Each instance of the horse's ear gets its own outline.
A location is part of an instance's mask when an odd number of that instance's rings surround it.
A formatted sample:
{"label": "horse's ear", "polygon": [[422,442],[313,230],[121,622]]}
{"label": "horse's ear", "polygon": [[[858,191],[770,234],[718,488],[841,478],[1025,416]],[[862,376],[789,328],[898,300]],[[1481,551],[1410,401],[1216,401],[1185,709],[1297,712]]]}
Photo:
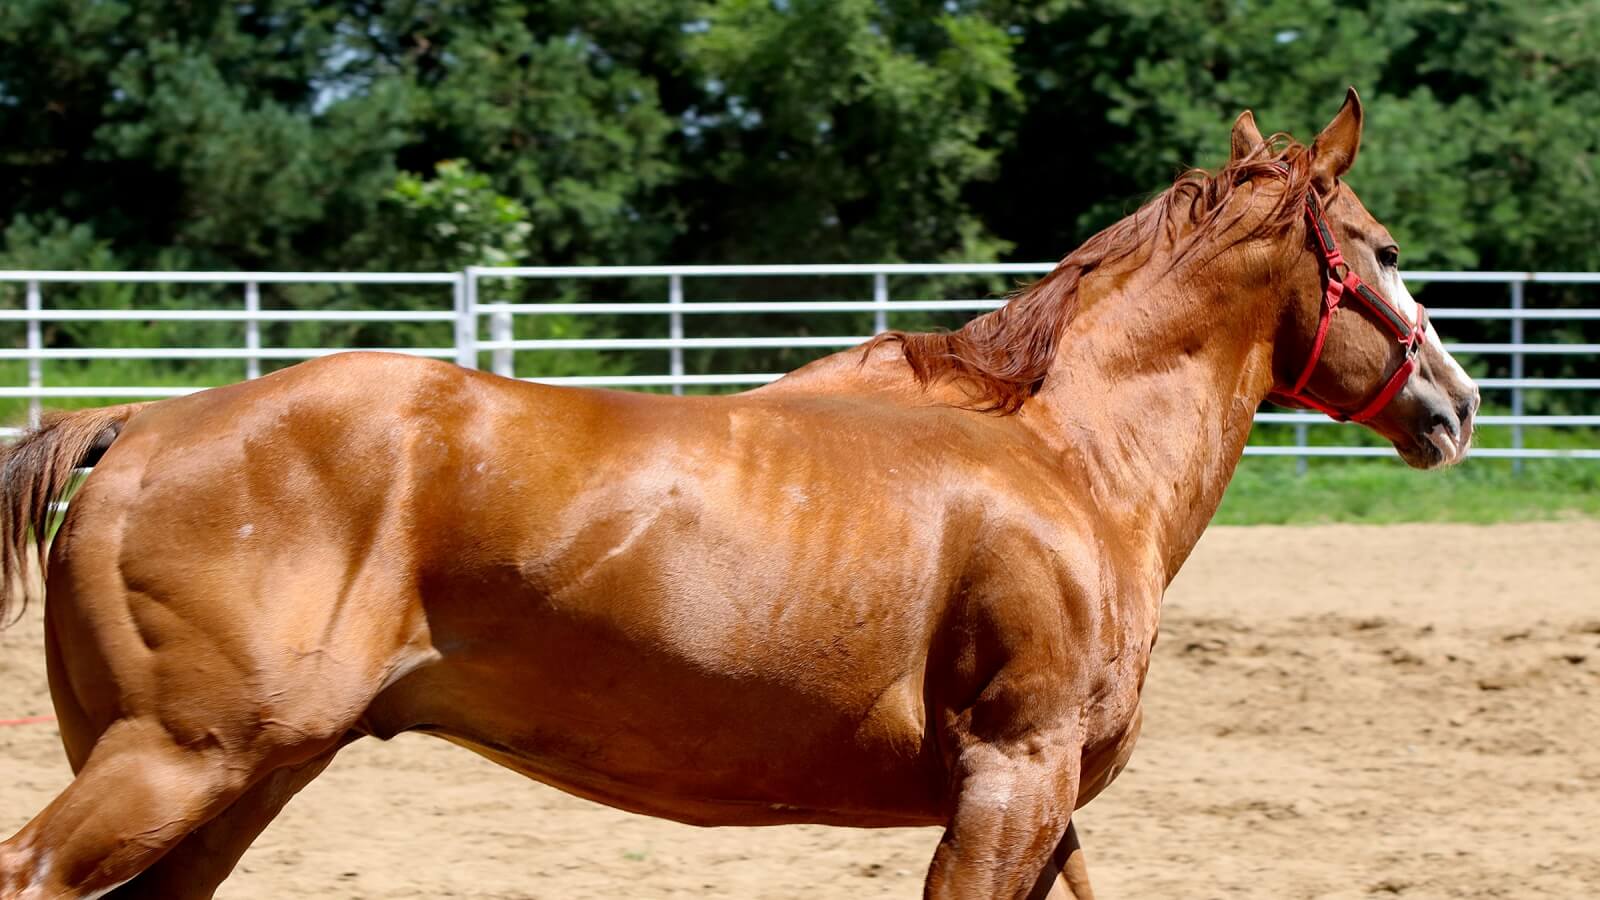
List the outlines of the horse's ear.
{"label": "horse's ear", "polygon": [[1245,158],[1264,142],[1251,111],[1247,109],[1238,116],[1232,128],[1230,162],[1236,163]]}
{"label": "horse's ear", "polygon": [[1358,151],[1362,133],[1363,113],[1359,97],[1354,87],[1350,87],[1343,106],[1331,122],[1316,138],[1312,148],[1311,171],[1318,192],[1327,193],[1332,190],[1338,178],[1346,173],[1354,163]]}

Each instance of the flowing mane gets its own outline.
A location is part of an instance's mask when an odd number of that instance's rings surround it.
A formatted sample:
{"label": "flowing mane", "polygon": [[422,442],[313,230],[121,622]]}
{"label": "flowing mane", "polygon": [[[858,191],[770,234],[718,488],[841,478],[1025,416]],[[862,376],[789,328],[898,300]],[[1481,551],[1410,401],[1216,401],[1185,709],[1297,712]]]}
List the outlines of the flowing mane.
{"label": "flowing mane", "polygon": [[1267,140],[1248,155],[1230,163],[1214,173],[1195,168],[1182,173],[1171,186],[1130,215],[1093,236],[1040,280],[1014,293],[1003,307],[976,318],[955,332],[910,333],[890,330],[865,344],[863,359],[882,343],[899,343],[917,381],[925,386],[943,378],[965,379],[974,389],[970,409],[1005,414],[1013,414],[1044,384],[1060,338],[1077,311],[1077,289],[1082,277],[1104,265],[1122,260],[1141,250],[1152,252],[1163,237],[1175,247],[1169,266],[1180,264],[1194,251],[1235,226],[1245,213],[1224,218],[1223,212],[1239,187],[1260,176],[1287,178],[1288,184],[1277,205],[1250,234],[1287,229],[1299,219],[1311,182],[1309,149],[1280,133]]}

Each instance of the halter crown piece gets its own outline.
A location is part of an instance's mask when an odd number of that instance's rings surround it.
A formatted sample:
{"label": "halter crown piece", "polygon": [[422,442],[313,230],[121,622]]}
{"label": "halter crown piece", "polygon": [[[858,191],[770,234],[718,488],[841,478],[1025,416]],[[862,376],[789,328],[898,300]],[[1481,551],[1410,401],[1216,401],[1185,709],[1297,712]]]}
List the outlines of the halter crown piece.
{"label": "halter crown piece", "polygon": [[[1337,421],[1366,422],[1380,413],[1404,386],[1416,369],[1418,354],[1423,344],[1428,322],[1426,311],[1419,303],[1416,323],[1408,323],[1403,315],[1378,292],[1363,281],[1346,263],[1314,189],[1306,194],[1306,213],[1311,231],[1315,234],[1327,282],[1319,322],[1311,352],[1304,368],[1291,389],[1275,389],[1270,396],[1279,397],[1322,412]],[[1355,412],[1347,414],[1320,401],[1305,392],[1305,388],[1318,367],[1332,318],[1347,293],[1377,314],[1378,320],[1393,333],[1405,351],[1401,364],[1372,399]]]}

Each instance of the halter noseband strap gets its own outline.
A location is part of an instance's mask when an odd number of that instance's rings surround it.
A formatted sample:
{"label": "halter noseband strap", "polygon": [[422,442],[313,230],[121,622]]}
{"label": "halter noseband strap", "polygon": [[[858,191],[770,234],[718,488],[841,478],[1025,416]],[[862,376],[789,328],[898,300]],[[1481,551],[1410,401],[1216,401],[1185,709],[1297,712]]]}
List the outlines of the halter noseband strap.
{"label": "halter noseband strap", "polygon": [[[1306,194],[1306,212],[1310,228],[1316,238],[1327,281],[1318,327],[1307,363],[1291,389],[1275,389],[1271,394],[1320,411],[1339,421],[1365,422],[1378,415],[1399,392],[1416,369],[1418,355],[1423,343],[1428,321],[1425,309],[1419,303],[1416,323],[1411,323],[1377,291],[1364,282],[1346,263],[1314,190]],[[1319,363],[1334,314],[1347,293],[1373,311],[1384,326],[1393,333],[1406,352],[1401,364],[1369,402],[1353,413],[1345,413],[1317,400],[1304,391]]]}

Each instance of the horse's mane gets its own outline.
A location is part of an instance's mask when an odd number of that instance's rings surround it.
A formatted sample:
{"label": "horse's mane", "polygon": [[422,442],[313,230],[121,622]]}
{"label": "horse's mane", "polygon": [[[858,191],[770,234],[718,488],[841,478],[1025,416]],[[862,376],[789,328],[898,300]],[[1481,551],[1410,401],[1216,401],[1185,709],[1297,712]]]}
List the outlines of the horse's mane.
{"label": "horse's mane", "polygon": [[1080,278],[1100,267],[1129,257],[1142,249],[1153,253],[1161,237],[1174,244],[1170,266],[1177,266],[1198,248],[1237,225],[1247,211],[1223,218],[1223,212],[1239,187],[1260,176],[1287,178],[1287,187],[1272,210],[1247,236],[1286,229],[1299,220],[1311,182],[1309,149],[1280,133],[1214,173],[1196,167],[1181,174],[1170,187],[1147,202],[1134,213],[1093,236],[1040,280],[1015,292],[1003,307],[976,318],[955,332],[912,333],[892,331],[878,335],[864,346],[863,362],[879,344],[898,343],[917,381],[924,386],[945,378],[965,379],[974,389],[969,409],[1006,414],[1014,413],[1043,386],[1062,334],[1076,313]]}

